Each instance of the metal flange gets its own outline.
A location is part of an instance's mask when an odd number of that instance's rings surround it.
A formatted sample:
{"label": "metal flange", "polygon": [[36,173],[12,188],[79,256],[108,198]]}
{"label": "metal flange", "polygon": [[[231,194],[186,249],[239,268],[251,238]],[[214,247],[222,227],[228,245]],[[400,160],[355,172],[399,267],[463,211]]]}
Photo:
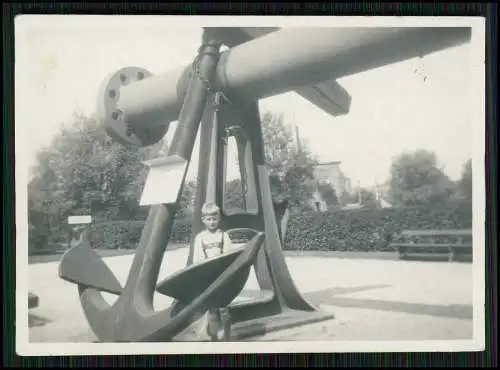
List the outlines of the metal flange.
{"label": "metal flange", "polygon": [[127,67],[119,70],[109,76],[102,84],[98,96],[97,112],[99,121],[103,125],[105,130],[113,139],[126,146],[137,146],[142,147],[152,145],[161,140],[167,132],[170,121],[148,122],[148,125],[140,126],[135,124],[127,116],[127,112],[121,108],[120,101],[120,93],[130,85],[151,77],[153,75],[148,71],[139,67]]}

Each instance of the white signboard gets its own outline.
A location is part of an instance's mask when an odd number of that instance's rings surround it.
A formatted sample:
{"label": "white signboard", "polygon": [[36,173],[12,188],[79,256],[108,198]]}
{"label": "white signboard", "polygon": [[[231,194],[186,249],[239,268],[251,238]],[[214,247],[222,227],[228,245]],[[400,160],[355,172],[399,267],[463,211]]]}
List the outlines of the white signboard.
{"label": "white signboard", "polygon": [[150,167],[141,198],[140,205],[172,204],[176,202],[181,188],[181,185],[186,173],[188,165],[188,161],[178,156],[169,156],[152,160],[143,163]]}
{"label": "white signboard", "polygon": [[68,219],[68,224],[88,224],[92,222],[92,218],[91,215],[81,215],[77,216],[69,216]]}

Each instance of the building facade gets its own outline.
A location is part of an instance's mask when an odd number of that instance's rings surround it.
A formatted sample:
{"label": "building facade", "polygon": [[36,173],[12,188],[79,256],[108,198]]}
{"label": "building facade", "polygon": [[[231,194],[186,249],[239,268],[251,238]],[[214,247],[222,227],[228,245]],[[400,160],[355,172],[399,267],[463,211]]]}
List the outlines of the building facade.
{"label": "building facade", "polygon": [[[352,194],[351,182],[350,179],[345,176],[340,167],[341,161],[332,161],[334,162],[319,163],[314,168],[314,175],[317,185],[317,186],[324,185],[331,185],[335,191],[338,200],[341,206],[341,198],[343,193]],[[328,206],[317,189],[313,194],[313,205],[316,210],[321,211],[327,211]]]}

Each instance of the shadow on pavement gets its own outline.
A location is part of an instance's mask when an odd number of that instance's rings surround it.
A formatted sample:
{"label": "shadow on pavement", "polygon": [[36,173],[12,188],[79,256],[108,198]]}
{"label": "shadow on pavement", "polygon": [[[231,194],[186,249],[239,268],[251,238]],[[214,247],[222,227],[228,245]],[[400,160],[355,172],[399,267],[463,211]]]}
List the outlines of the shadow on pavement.
{"label": "shadow on pavement", "polygon": [[36,327],[44,326],[52,321],[46,318],[36,315],[32,313],[28,313],[28,326],[29,328]]}
{"label": "shadow on pavement", "polygon": [[[418,315],[423,315],[439,317],[445,317],[470,320],[473,316],[473,309],[472,305],[440,305],[394,301],[345,297],[337,297],[340,295],[360,292],[374,289],[378,289],[391,287],[391,285],[366,285],[368,286],[348,287],[340,287],[311,292],[303,294],[306,299],[317,305],[327,305],[341,307],[346,307],[384,311],[400,312]],[[260,291],[256,290],[246,290],[241,294],[252,298],[260,296]]]}
{"label": "shadow on pavement", "polygon": [[470,320],[473,316],[473,309],[471,305],[437,305],[421,303],[416,303],[396,301],[390,301],[370,299],[343,297],[335,297],[333,293],[326,291],[306,293],[305,296],[317,305],[324,304],[333,306],[369,309],[384,311],[401,312],[418,315],[424,315],[438,317],[445,317]]}

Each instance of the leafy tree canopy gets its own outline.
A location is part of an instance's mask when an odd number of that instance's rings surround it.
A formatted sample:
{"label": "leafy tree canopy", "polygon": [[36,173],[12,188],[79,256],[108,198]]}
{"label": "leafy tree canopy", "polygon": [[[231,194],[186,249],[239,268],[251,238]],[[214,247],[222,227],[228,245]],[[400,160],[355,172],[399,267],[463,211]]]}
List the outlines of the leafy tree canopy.
{"label": "leafy tree canopy", "polygon": [[147,168],[142,161],[156,157],[166,150],[164,142],[145,148],[130,148],[120,144],[109,137],[94,118],[75,113],[70,123],[63,126],[59,134],[52,140],[51,145],[39,151],[37,155],[33,178],[29,186],[29,196],[32,209],[47,213],[55,223],[65,223],[68,215],[91,212],[94,217],[109,219],[128,219],[135,218],[139,211],[138,203],[147,172]]}
{"label": "leafy tree canopy", "polygon": [[391,175],[389,195],[391,202],[397,206],[406,206],[421,205],[431,203],[442,203],[447,201],[453,190],[454,184],[438,165],[435,153],[423,149],[410,153],[403,153],[394,159],[390,171]]}

